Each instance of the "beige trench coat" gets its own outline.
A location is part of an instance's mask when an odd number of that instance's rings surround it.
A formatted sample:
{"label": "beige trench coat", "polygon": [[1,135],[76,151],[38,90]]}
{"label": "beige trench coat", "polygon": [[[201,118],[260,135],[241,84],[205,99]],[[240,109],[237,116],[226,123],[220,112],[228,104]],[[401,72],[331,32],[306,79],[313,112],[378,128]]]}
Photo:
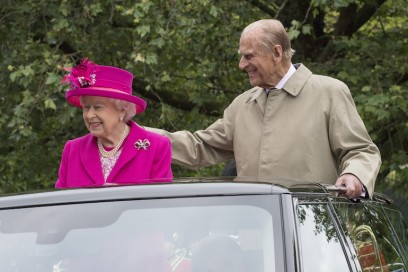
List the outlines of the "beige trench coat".
{"label": "beige trench coat", "polygon": [[218,120],[206,129],[194,132],[182,131],[171,133],[155,129],[150,129],[171,138],[173,162],[192,168],[196,168],[221,162],[235,157],[238,176],[255,177],[289,178],[333,184],[341,174],[350,173],[358,177],[366,187],[370,196],[373,194],[375,181],[381,164],[380,151],[370,138],[364,125],[356,109],[348,87],[341,81],[325,76],[315,75],[301,63],[282,90],[274,90],[267,96],[262,88],[256,87],[241,94],[225,109],[223,118]]}

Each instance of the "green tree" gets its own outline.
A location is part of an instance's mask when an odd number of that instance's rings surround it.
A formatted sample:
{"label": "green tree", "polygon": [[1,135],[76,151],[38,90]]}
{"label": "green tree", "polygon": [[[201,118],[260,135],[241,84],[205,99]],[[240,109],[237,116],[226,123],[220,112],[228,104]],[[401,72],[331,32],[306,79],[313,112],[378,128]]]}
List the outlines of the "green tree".
{"label": "green tree", "polygon": [[[373,139],[381,149],[383,162],[377,188],[381,190],[391,186],[408,195],[407,140],[408,133],[407,118],[407,8],[403,0],[313,0],[309,1],[265,0],[141,0],[137,1],[115,0],[63,0],[59,1],[39,0],[5,0],[0,7],[0,136],[0,191],[11,192],[52,187],[56,179],[62,148],[67,140],[86,133],[80,110],[70,107],[65,101],[64,94],[66,87],[60,84],[64,66],[73,66],[86,56],[98,63],[125,68],[134,74],[134,92],[148,101],[148,111],[134,118],[139,124],[167,129],[171,131],[185,129],[192,131],[204,128],[221,116],[224,109],[234,97],[250,87],[245,74],[239,71],[237,50],[240,33],[247,24],[262,18],[278,18],[288,27],[296,53],[293,61],[304,63],[316,72],[337,77],[349,85],[359,110]],[[224,165],[223,164],[194,171],[175,166],[175,176],[219,175]]]}

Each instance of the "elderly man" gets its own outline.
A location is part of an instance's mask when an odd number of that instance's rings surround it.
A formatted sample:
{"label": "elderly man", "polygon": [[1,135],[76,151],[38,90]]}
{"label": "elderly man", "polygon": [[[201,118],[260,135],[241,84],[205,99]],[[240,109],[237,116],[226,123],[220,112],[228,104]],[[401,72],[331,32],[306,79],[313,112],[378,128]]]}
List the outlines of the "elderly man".
{"label": "elderly man", "polygon": [[364,125],[356,109],[350,92],[346,84],[336,79],[314,74],[302,64],[292,64],[291,59],[294,51],[283,25],[278,20],[261,20],[248,25],[241,34],[239,49],[241,56],[239,68],[247,73],[253,88],[241,94],[225,109],[223,117],[204,130],[200,130],[193,133],[182,131],[172,133],[156,130],[170,137],[172,144],[172,162],[194,168],[218,163],[235,157],[238,176],[277,177],[306,180],[346,187],[345,196],[352,198],[372,196],[381,161],[379,150],[370,138]]}

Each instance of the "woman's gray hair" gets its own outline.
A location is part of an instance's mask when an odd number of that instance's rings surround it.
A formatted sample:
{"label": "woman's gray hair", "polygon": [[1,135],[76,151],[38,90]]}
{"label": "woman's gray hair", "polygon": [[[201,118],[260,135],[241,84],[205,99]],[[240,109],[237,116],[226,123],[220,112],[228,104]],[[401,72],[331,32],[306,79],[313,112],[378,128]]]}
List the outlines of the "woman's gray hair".
{"label": "woman's gray hair", "polygon": [[255,22],[247,26],[242,32],[241,37],[245,35],[250,34],[254,37],[257,43],[263,48],[265,52],[271,52],[275,45],[281,45],[282,49],[283,58],[290,61],[295,52],[295,50],[291,48],[291,43],[287,32],[281,22],[277,20],[273,19],[263,19]]}
{"label": "woman's gray hair", "polygon": [[136,114],[136,108],[135,104],[132,103],[127,101],[111,98],[110,99],[114,104],[115,108],[120,111],[125,111],[124,122],[126,123],[133,118]]}

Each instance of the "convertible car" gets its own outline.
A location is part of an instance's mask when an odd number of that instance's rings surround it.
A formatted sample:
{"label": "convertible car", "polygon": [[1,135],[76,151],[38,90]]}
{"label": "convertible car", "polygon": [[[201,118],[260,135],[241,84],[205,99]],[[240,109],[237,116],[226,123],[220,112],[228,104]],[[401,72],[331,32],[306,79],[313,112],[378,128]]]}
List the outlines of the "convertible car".
{"label": "convertible car", "polygon": [[0,272],[40,272],[84,271],[113,272],[129,271],[140,272],[288,272],[400,271],[408,271],[408,238],[407,225],[401,213],[387,196],[375,194],[372,199],[351,200],[337,195],[341,189],[334,186],[296,180],[262,180],[246,178],[185,178],[172,181],[142,185],[110,186],[106,187],[56,190],[0,197]]}

